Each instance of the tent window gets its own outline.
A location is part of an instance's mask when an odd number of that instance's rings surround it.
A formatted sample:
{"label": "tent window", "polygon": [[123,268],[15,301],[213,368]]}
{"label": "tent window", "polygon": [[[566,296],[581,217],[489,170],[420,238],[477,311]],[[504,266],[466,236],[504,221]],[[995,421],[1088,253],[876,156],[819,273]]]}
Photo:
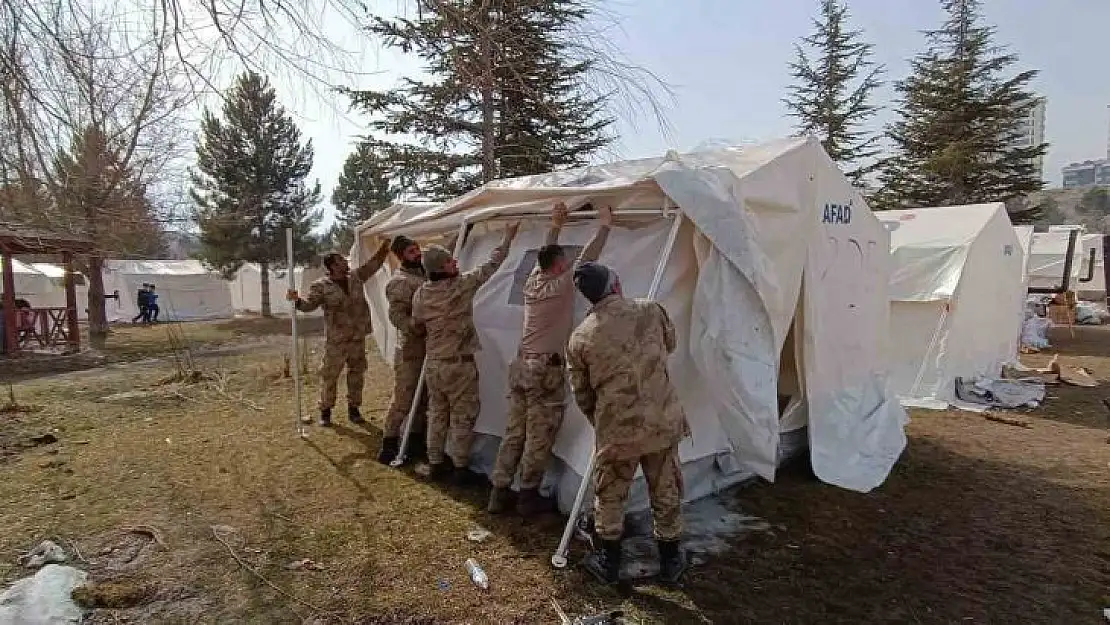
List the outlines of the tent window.
{"label": "tent window", "polygon": [[[538,249],[528,249],[523,255],[520,262],[514,270],[513,282],[509,297],[508,304],[515,306],[523,306],[524,302],[523,297],[523,287],[528,277],[536,265],[537,260]],[[572,259],[577,257],[583,246],[571,245],[564,245],[563,248],[567,257]]]}

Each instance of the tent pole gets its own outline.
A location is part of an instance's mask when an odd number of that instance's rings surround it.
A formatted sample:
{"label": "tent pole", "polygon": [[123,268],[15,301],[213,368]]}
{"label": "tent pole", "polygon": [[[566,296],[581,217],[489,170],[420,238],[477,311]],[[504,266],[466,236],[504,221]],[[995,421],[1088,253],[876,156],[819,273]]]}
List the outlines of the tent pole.
{"label": "tent pole", "polygon": [[[294,381],[295,427],[297,434],[302,437],[307,437],[307,432],[303,423],[301,408],[301,384],[298,341],[297,312],[296,304],[294,301],[291,310],[291,332],[292,352],[291,361]],[[289,289],[296,290],[295,273],[293,269],[295,265],[293,228],[286,228],[286,248],[289,271],[287,273]]]}
{"label": "tent pole", "polygon": [[[420,405],[420,401],[426,382],[427,357],[425,357],[405,424],[401,442],[396,456],[390,464],[391,467],[397,468],[403,465],[406,459],[406,454],[416,414]],[[453,256],[457,259],[463,248],[469,223],[465,218],[459,229],[457,238],[453,252]]]}
{"label": "tent pole", "polygon": [[[551,564],[557,568],[565,568],[568,562],[566,556],[569,549],[569,544],[582,509],[587,493],[590,489],[593,474],[596,467],[596,453],[592,450],[588,464],[581,481],[559,544],[556,551],[551,558]],[[679,212],[673,215],[673,222],[664,246],[647,294],[646,299],[655,301],[681,226],[684,220],[684,215]],[[665,214],[668,209],[664,206]]]}

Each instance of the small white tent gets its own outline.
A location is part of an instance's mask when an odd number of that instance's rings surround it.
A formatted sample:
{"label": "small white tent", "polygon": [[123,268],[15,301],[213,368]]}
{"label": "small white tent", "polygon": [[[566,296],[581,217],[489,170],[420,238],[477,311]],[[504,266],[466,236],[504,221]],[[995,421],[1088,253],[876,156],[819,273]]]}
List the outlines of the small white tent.
{"label": "small white tent", "polygon": [[[52,307],[57,298],[53,292],[54,286],[50,277],[35,269],[32,265],[13,258],[12,263],[15,289],[14,290],[14,297],[25,299],[34,307]],[[0,293],[3,293],[3,284],[0,282]],[[64,306],[64,293],[62,306]]]}
{"label": "small white tent", "polygon": [[108,300],[107,313],[109,321],[130,321],[138,315],[137,292],[144,283],[155,284],[160,310],[160,320],[195,320],[229,318],[235,317],[228,283],[217,274],[206,270],[200,262],[195,260],[151,260],[143,261],[121,260],[110,260],[105,262],[103,276],[106,293],[119,292],[119,301]]}
{"label": "small white tent", "polygon": [[[32,263],[30,266],[49,278],[52,284],[52,289],[48,296],[44,296],[43,303],[36,302],[35,306],[42,307],[65,308],[66,304],[65,285],[64,286],[65,272],[64,267],[49,263]],[[87,319],[88,297],[88,286],[84,276],[78,275],[78,283],[75,287],[77,310],[78,318],[82,320]]]}
{"label": "small white tent", "polygon": [[[228,283],[231,295],[233,307],[236,312],[260,313],[262,309],[261,294],[262,296],[261,273],[259,265],[252,263],[247,263],[242,266],[236,274],[235,279]],[[269,271],[269,285],[271,312],[275,314],[289,314],[291,307],[285,296],[289,286],[287,269],[271,267]],[[297,267],[294,274],[295,284],[300,285],[304,267]]]}
{"label": "small white tent", "polygon": [[1069,291],[1076,291],[1081,283],[1077,282],[1085,270],[1084,263],[1083,232],[1081,226],[1055,226],[1048,232],[1034,232],[1028,266],[1029,286],[1039,288],[1052,288],[1060,286],[1064,276],[1064,270],[1071,230],[1079,230],[1072,257],[1069,284]]}
{"label": "small white tent", "polygon": [[[905,413],[887,390],[884,357],[888,323],[888,234],[816,140],[792,139],[754,147],[737,147],[596,166],[491,183],[441,206],[396,206],[359,226],[354,260],[370,255],[377,236],[402,234],[420,240],[473,228],[461,243],[460,266],[470,269],[487,258],[508,221],[523,218],[527,221],[502,268],[475,297],[475,318],[483,350],[479,354],[481,410],[473,456],[475,467],[488,473],[505,427],[507,370],[519,344],[523,311],[519,291],[543,241],[552,205],[561,199],[574,209],[587,201],[610,204],[617,210],[617,222],[600,260],[618,271],[627,296],[645,296],[657,282],[657,298],[667,309],[678,329],[679,345],[669,368],[692,427],[692,436],[680,447],[689,501],[756,474],[772,480],[781,455],[780,392],[794,386],[802,395],[793,399],[807,409],[810,455],[816,476],[830,484],[865,492],[881,484],[904,448]],[[593,429],[571,401],[554,450],[558,465],[548,472],[562,509],[568,511],[591,456]],[[387,320],[384,287],[390,272],[382,270],[367,283],[377,343],[387,361],[392,357],[392,330]],[[573,216],[562,237],[565,245],[582,245],[594,232],[594,219],[576,220]],[[643,506],[643,480],[633,489],[633,506]],[[781,362],[798,363],[783,373],[792,380],[779,380]],[[579,296],[578,321],[587,308]]]}
{"label": "small white tent", "polygon": [[892,387],[905,404],[944,409],[955,399],[955,378],[999,374],[1002,365],[1016,358],[1024,297],[1023,258],[1021,243],[1002,203],[930,208],[875,213],[889,229],[894,267],[890,281],[891,321],[890,361]]}

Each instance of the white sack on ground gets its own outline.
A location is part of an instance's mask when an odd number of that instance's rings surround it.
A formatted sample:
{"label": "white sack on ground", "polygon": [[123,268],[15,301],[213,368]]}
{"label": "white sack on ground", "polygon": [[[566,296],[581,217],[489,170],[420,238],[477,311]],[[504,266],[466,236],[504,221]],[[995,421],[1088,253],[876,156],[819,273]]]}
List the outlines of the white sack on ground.
{"label": "white sack on ground", "polygon": [[54,564],[49,564],[41,568],[35,575],[15,581],[0,597],[0,625],[61,625],[69,623],[80,623],[83,617],[83,610],[72,601],[71,594],[73,589],[83,584],[87,578],[87,573],[72,567]]}
{"label": "white sack on ground", "polygon": [[[677,325],[679,345],[669,367],[694,433],[680,448],[689,500],[701,497],[755,473],[772,480],[783,447],[778,404],[779,388],[797,387],[803,395],[813,467],[821,480],[863,492],[881,484],[903,449],[905,413],[886,391],[888,234],[815,140],[792,139],[754,147],[720,149],[612,164],[494,182],[445,204],[398,205],[359,227],[354,262],[371,254],[377,236],[402,234],[419,240],[456,233],[465,221],[475,225],[459,256],[463,270],[481,263],[501,238],[500,227],[518,215],[530,216],[501,269],[477,295],[474,314],[483,350],[478,355],[482,409],[477,426],[476,467],[488,469],[505,426],[508,365],[519,345],[523,310],[520,289],[545,235],[552,205],[560,200],[575,208],[588,200],[646,214],[619,217],[600,260],[619,272],[627,296],[646,295],[674,217],[663,217],[663,207],[677,206],[684,219],[657,295]],[[566,511],[592,451],[593,431],[571,400],[556,446],[555,488]],[[396,334],[386,321],[385,269],[367,283],[377,342],[384,358],[391,359]],[[573,221],[563,231],[562,244],[583,245],[593,233],[596,220]],[[787,382],[777,379],[781,352],[793,335],[798,367]],[[576,323],[587,311],[584,299],[578,298]]]}

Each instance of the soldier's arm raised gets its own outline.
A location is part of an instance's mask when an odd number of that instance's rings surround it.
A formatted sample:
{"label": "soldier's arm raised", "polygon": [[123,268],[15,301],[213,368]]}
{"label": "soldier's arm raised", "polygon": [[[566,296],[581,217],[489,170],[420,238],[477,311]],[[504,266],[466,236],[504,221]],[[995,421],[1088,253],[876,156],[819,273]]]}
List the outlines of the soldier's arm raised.
{"label": "soldier's arm raised", "polygon": [[598,209],[600,225],[592,238],[582,250],[579,255],[576,264],[580,263],[596,261],[599,257],[603,249],[610,231],[612,223],[612,208],[608,206],[604,206]]}
{"label": "soldier's arm raised", "polygon": [[295,306],[298,311],[307,313],[312,312],[321,306],[324,300],[324,288],[322,284],[318,282],[314,282],[310,287],[309,293],[307,299],[296,299]]}
{"label": "soldier's arm raised", "polygon": [[568,214],[568,210],[564,202],[559,202],[554,208],[550,227],[545,240],[545,245],[554,245],[558,243],[560,233],[566,222]]}
{"label": "soldier's arm raised", "polygon": [[591,425],[595,424],[596,393],[590,384],[588,368],[580,352],[580,347],[572,341],[567,350],[568,372],[569,381],[577,404]]}
{"label": "soldier's arm raised", "polygon": [[381,243],[379,248],[371,258],[365,263],[358,267],[355,271],[356,278],[361,282],[365,282],[381,268],[390,251],[390,243],[389,239],[384,239]]}
{"label": "soldier's arm raised", "polygon": [[665,346],[668,353],[673,353],[677,345],[676,332],[675,327],[666,310],[661,304],[654,303],[659,312],[659,316],[663,331],[663,337]]}
{"label": "soldier's arm raised", "polygon": [[491,253],[489,260],[478,268],[464,275],[471,287],[476,290],[496,273],[506,258],[512,242],[515,238],[521,222],[515,222],[505,228],[502,242]]}

